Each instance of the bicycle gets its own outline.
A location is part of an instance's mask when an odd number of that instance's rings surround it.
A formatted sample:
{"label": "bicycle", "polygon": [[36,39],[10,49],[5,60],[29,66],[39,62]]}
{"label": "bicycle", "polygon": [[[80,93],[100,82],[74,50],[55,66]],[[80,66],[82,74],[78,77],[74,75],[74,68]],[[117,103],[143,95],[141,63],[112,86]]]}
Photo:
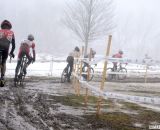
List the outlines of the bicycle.
{"label": "bicycle", "polygon": [[[93,79],[94,75],[94,69],[91,67],[92,66],[87,63],[85,61],[82,67],[82,74],[83,80],[88,81],[86,80],[91,81]],[[70,67],[67,66],[69,65],[67,65],[62,72],[61,77],[61,83],[63,83],[67,81],[68,79],[68,75],[70,71]],[[87,79],[88,77],[88,70],[90,73],[89,80]],[[80,69],[79,67],[79,71],[80,73]]]}
{"label": "bicycle", "polygon": [[17,75],[17,79],[15,81],[15,86],[19,86],[17,85],[23,86],[24,81],[26,74],[24,72],[24,68],[26,65],[28,61],[27,57],[25,56],[23,56],[22,59],[21,63],[16,74]]}
{"label": "bicycle", "polygon": [[[119,79],[117,80],[123,80],[127,78],[127,72],[126,65],[127,65],[126,63],[124,67],[123,68],[121,62],[117,67],[117,70],[116,67],[111,67],[113,68],[109,67],[111,68],[107,68],[107,73],[108,75],[106,79],[111,80],[115,79],[115,80]],[[116,72],[120,74],[115,74],[113,73],[117,73]]]}

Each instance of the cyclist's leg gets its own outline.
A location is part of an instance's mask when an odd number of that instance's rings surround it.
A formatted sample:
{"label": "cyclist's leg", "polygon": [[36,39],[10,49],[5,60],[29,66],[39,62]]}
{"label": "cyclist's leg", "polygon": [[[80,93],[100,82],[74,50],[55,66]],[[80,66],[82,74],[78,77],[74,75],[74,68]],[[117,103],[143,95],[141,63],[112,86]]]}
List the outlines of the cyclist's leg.
{"label": "cyclist's leg", "polygon": [[5,74],[6,70],[6,61],[8,57],[8,51],[4,50],[2,53],[2,62],[1,75],[1,79],[4,79]]}
{"label": "cyclist's leg", "polygon": [[[70,79],[73,67],[74,59],[75,58],[71,57],[69,62],[68,63],[68,68],[69,70],[67,78],[68,78],[68,82],[70,82]],[[69,68],[70,66],[70,70]]]}
{"label": "cyclist's leg", "polygon": [[25,64],[23,70],[25,75],[27,72],[27,70],[26,70],[29,65],[30,65],[32,61],[32,57],[30,56],[29,52],[25,52],[25,54],[28,60],[29,61]]}

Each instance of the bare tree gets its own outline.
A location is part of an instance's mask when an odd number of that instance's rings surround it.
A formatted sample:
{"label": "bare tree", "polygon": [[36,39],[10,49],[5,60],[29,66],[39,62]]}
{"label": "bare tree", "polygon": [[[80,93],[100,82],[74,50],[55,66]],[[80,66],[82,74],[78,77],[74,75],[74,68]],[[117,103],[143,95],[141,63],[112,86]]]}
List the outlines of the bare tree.
{"label": "bare tree", "polygon": [[85,49],[84,54],[87,54],[88,44],[88,43],[97,39],[103,36],[108,34],[114,26],[113,21],[112,23],[113,17],[113,13],[112,4],[113,6],[112,0],[74,0],[67,3],[67,7],[65,11],[65,15],[64,24],[77,36],[78,40],[79,40],[85,44]]}

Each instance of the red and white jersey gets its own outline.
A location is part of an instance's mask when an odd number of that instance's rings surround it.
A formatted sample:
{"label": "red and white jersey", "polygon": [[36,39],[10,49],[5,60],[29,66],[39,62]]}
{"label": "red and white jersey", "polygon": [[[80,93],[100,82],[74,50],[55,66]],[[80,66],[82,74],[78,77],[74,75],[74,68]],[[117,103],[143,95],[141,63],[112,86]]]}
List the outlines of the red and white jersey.
{"label": "red and white jersey", "polygon": [[29,53],[31,48],[33,49],[31,50],[35,50],[35,43],[33,41],[25,40],[21,42],[20,51],[24,51],[28,53]]}
{"label": "red and white jersey", "polygon": [[118,53],[114,55],[113,54],[113,58],[122,58],[122,54]]}
{"label": "red and white jersey", "polygon": [[13,31],[6,29],[1,29],[0,32],[0,39],[7,39],[10,43],[14,37],[14,35]]}
{"label": "red and white jersey", "polygon": [[[122,58],[122,54],[118,53],[116,54],[115,54],[111,57],[116,58]],[[117,62],[113,62],[114,65],[117,65]]]}

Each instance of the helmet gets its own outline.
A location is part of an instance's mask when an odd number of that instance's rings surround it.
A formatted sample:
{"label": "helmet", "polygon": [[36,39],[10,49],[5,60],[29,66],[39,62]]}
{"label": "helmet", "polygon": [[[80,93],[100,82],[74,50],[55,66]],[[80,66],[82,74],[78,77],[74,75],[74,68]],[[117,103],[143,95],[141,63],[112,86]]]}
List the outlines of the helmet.
{"label": "helmet", "polygon": [[123,51],[121,50],[119,50],[119,54],[123,54]]}
{"label": "helmet", "polygon": [[[3,29],[7,29],[5,28],[10,29],[12,28],[12,27],[11,23],[7,20],[4,20],[1,24],[1,28]],[[6,26],[7,26],[7,27],[6,28]]]}
{"label": "helmet", "polygon": [[79,52],[80,51],[79,47],[76,46],[75,49],[75,51]]}
{"label": "helmet", "polygon": [[28,35],[28,40],[33,41],[34,40],[34,36],[31,34]]}

